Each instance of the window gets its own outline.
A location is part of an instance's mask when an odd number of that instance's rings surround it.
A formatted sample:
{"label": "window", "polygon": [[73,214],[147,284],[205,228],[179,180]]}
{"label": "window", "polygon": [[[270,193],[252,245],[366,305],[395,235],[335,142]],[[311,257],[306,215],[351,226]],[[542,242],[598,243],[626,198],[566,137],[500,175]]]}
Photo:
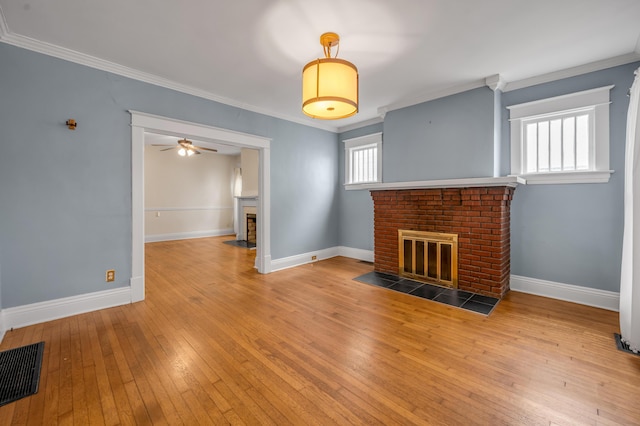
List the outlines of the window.
{"label": "window", "polygon": [[381,182],[382,146],[382,133],[376,133],[370,135],[344,140],[345,146],[345,185]]}
{"label": "window", "polygon": [[609,94],[612,86],[600,88],[508,107],[511,117],[511,174],[517,176],[527,184],[572,183],[585,183],[608,182],[611,172],[609,168]]}
{"label": "window", "polygon": [[524,134],[523,144],[525,148],[523,153],[524,159],[525,173],[535,173],[582,170],[593,170],[592,164],[593,156],[590,152],[593,145],[591,136],[590,125],[593,121],[593,109],[580,111],[527,120],[523,120]]}

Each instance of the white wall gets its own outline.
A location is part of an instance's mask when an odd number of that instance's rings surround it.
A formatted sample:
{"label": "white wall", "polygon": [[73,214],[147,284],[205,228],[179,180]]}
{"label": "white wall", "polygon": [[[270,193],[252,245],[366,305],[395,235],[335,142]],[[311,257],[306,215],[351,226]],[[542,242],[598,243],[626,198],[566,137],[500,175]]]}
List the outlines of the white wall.
{"label": "white wall", "polygon": [[221,155],[213,153],[204,153],[188,157],[179,157],[176,150],[160,151],[166,147],[158,146],[145,146],[145,168],[144,172],[145,190],[145,235],[147,241],[156,241],[229,234],[233,234],[233,205],[232,190],[233,170],[237,165],[238,157]]}
{"label": "white wall", "polygon": [[242,148],[241,153],[242,184],[242,197],[253,197],[258,195],[258,183],[259,161],[259,151],[254,149],[246,148]]}

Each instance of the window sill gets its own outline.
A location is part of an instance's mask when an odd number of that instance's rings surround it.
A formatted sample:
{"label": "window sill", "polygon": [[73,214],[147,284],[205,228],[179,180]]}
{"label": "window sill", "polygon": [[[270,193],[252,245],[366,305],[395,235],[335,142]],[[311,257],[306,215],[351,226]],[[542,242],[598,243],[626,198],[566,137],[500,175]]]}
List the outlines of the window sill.
{"label": "window sill", "polygon": [[609,182],[610,176],[614,171],[612,170],[607,170],[603,171],[586,171],[547,173],[534,174],[514,175],[510,175],[517,178],[517,182],[521,184],[531,185],[544,184],[570,184],[593,183],[605,183]]}

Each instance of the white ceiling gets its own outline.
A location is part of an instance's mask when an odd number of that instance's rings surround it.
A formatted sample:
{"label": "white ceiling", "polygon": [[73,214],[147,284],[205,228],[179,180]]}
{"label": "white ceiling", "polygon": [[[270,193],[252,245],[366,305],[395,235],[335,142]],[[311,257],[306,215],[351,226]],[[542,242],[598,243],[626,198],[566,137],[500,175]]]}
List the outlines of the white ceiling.
{"label": "white ceiling", "polygon": [[[481,86],[487,77],[499,74],[507,90],[554,78],[640,59],[640,0],[422,0],[249,0],[237,1],[193,0],[83,0],[0,0],[0,40],[6,42],[248,109],[334,131],[355,127],[359,123],[380,121],[380,113],[443,95]],[[360,72],[360,113],[345,120],[324,121],[307,118],[301,111],[301,70],[306,63],[323,55],[318,36],[329,30],[341,35],[339,57],[353,62]]]}

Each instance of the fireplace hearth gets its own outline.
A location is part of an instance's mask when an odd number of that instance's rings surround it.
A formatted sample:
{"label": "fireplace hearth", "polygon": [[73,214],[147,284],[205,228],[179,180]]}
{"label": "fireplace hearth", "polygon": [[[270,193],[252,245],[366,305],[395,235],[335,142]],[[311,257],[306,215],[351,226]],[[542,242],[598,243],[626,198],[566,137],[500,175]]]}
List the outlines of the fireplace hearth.
{"label": "fireplace hearth", "polygon": [[[472,292],[500,298],[509,290],[510,264],[510,206],[514,189],[510,186],[490,186],[488,187],[371,190],[374,206],[374,269],[378,272],[397,275],[404,266],[400,266],[399,231],[415,231],[456,235],[458,244],[457,271],[457,288]],[[451,280],[431,279],[424,277],[423,281],[429,281],[454,288]]]}

